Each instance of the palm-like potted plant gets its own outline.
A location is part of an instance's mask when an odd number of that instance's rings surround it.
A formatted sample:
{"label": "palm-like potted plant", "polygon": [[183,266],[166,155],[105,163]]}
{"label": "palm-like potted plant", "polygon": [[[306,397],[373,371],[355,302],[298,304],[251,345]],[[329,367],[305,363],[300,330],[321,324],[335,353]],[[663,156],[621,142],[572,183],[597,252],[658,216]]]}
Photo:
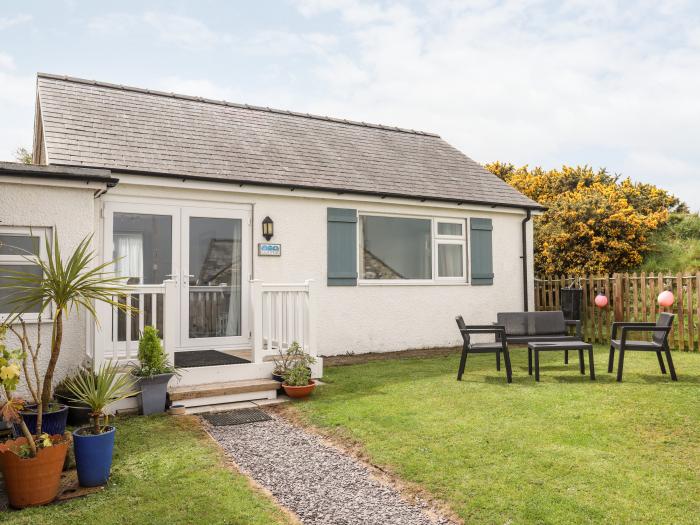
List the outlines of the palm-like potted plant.
{"label": "palm-like potted plant", "polygon": [[69,381],[77,376],[94,375],[93,370],[85,367],[79,367],[75,372],[71,373],[59,382],[54,389],[54,397],[57,402],[68,406],[68,412],[67,423],[69,426],[78,427],[86,425],[90,420],[90,416],[91,410],[89,406],[84,403],[72,400],[72,393],[68,390],[67,385]]}
{"label": "palm-like potted plant", "polygon": [[[3,270],[3,288],[10,290],[6,301],[14,310],[5,323],[19,339],[25,359],[31,358],[34,371],[34,386],[31,383],[26,361],[23,362],[26,377],[35,405],[26,406],[21,413],[32,433],[48,432],[61,435],[65,430],[68,407],[52,402],[54,375],[62,347],[64,318],[81,307],[87,310],[97,323],[97,316],[94,303],[98,301],[105,302],[122,311],[132,311],[133,307],[117,300],[123,291],[125,279],[107,271],[114,261],[94,266],[95,254],[90,248],[92,235],[85,237],[67,259],[62,258],[57,233],[52,242],[47,238],[45,242],[46,260],[26,251],[25,259],[41,269],[40,274],[18,271]],[[29,311],[39,311],[39,316],[50,312],[52,320],[52,329],[50,355],[43,376],[39,372],[39,353],[41,345],[41,321],[37,325],[37,343],[32,345],[22,315]]]}
{"label": "palm-like potted plant", "polygon": [[61,473],[70,441],[69,436],[62,435],[34,434],[21,417],[20,412],[24,406],[24,401],[14,394],[20,380],[22,362],[24,358],[22,350],[9,350],[5,344],[6,326],[0,326],[0,406],[3,420],[17,425],[22,433],[21,437],[7,441],[0,446],[0,464],[10,505],[15,508],[23,508],[29,506],[45,504],[54,500],[58,492]]}
{"label": "palm-like potted plant", "polygon": [[73,432],[75,459],[80,486],[89,487],[98,486],[106,483],[110,475],[116,428],[109,424],[109,417],[106,410],[109,405],[133,395],[134,380],[128,372],[120,371],[118,365],[104,362],[96,372],[87,374],[78,374],[66,380],[66,387],[71,395],[71,400],[89,406],[92,425],[80,428]]}
{"label": "palm-like potted plant", "polygon": [[132,372],[138,379],[140,414],[148,415],[165,412],[166,407],[168,382],[177,372],[175,367],[169,363],[167,356],[164,351],[156,328],[152,326],[146,326],[139,341],[138,353],[139,365],[135,367]]}

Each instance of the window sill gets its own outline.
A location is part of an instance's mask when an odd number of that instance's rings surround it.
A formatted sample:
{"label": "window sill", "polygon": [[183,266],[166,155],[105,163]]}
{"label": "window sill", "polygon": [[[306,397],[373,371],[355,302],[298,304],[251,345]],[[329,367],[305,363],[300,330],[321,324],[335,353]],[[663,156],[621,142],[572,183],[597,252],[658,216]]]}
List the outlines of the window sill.
{"label": "window sill", "polygon": [[443,281],[431,280],[421,281],[409,280],[405,281],[383,280],[358,280],[358,286],[470,286],[470,283],[463,281]]}
{"label": "window sill", "polygon": [[[23,319],[27,325],[34,325],[38,324],[38,316],[26,317],[26,315]],[[44,317],[41,321],[41,325],[51,324],[54,320],[50,317]],[[10,315],[6,314],[0,314],[0,325],[6,322]],[[15,325],[20,325],[19,319],[10,324]]]}

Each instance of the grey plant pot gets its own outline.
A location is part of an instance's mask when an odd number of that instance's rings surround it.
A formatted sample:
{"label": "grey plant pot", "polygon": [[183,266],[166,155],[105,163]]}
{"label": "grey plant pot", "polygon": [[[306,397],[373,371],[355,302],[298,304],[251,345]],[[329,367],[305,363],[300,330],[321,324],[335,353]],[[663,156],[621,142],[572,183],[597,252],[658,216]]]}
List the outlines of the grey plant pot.
{"label": "grey plant pot", "polygon": [[167,385],[174,374],[170,373],[166,374],[161,374],[151,377],[140,377],[138,383],[138,387],[140,391],[138,395],[139,407],[140,414],[147,415],[161,413],[165,412],[166,407]]}

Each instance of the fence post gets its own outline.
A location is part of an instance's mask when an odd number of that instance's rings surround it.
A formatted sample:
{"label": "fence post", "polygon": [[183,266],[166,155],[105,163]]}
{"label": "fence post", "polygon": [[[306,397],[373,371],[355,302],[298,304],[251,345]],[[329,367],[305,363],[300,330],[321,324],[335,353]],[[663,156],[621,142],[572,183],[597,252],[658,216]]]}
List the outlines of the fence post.
{"label": "fence post", "polygon": [[693,276],[687,276],[686,282],[687,280],[686,298],[687,304],[686,308],[688,341],[688,351],[694,351],[695,329],[695,325],[693,303]]}
{"label": "fence post", "polygon": [[685,338],[684,299],[684,295],[682,273],[678,272],[676,276],[676,310],[678,321],[678,335],[676,343],[676,349],[681,351],[685,350]]}
{"label": "fence post", "polygon": [[614,319],[617,323],[624,320],[624,308],[622,288],[622,275],[616,272],[613,276],[614,280],[613,283]]}
{"label": "fence post", "polygon": [[697,305],[697,310],[698,328],[697,332],[698,338],[698,349],[700,352],[700,271],[697,271],[695,278],[695,283],[697,299],[696,303]]}

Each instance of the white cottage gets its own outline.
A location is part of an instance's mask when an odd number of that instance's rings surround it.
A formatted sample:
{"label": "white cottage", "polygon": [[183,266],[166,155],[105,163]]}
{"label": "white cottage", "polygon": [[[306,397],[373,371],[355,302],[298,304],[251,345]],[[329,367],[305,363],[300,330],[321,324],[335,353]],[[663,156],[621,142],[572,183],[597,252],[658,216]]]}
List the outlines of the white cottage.
{"label": "white cottage", "polygon": [[[100,327],[76,314],[68,320],[58,377],[84,360],[134,360],[139,333],[145,324],[157,326],[172,360],[183,369],[180,384],[172,383],[171,390],[192,405],[275,397],[274,383],[270,383],[271,355],[296,340],[315,356],[387,351],[459,344],[454,316],[461,313],[470,323],[492,323],[498,311],[519,311],[532,304],[532,216],[540,207],[434,134],[148,90],[54,75],[38,74],[33,156],[37,165],[0,164],[0,239],[22,242],[58,233],[63,250],[70,251],[85,235],[94,233],[94,246],[102,262],[117,259],[116,271],[129,279],[129,301],[140,309],[131,319],[100,304]],[[0,269],[26,263],[13,255],[0,253]],[[0,316],[7,309],[0,291]],[[322,375],[321,358],[314,375]]]}

